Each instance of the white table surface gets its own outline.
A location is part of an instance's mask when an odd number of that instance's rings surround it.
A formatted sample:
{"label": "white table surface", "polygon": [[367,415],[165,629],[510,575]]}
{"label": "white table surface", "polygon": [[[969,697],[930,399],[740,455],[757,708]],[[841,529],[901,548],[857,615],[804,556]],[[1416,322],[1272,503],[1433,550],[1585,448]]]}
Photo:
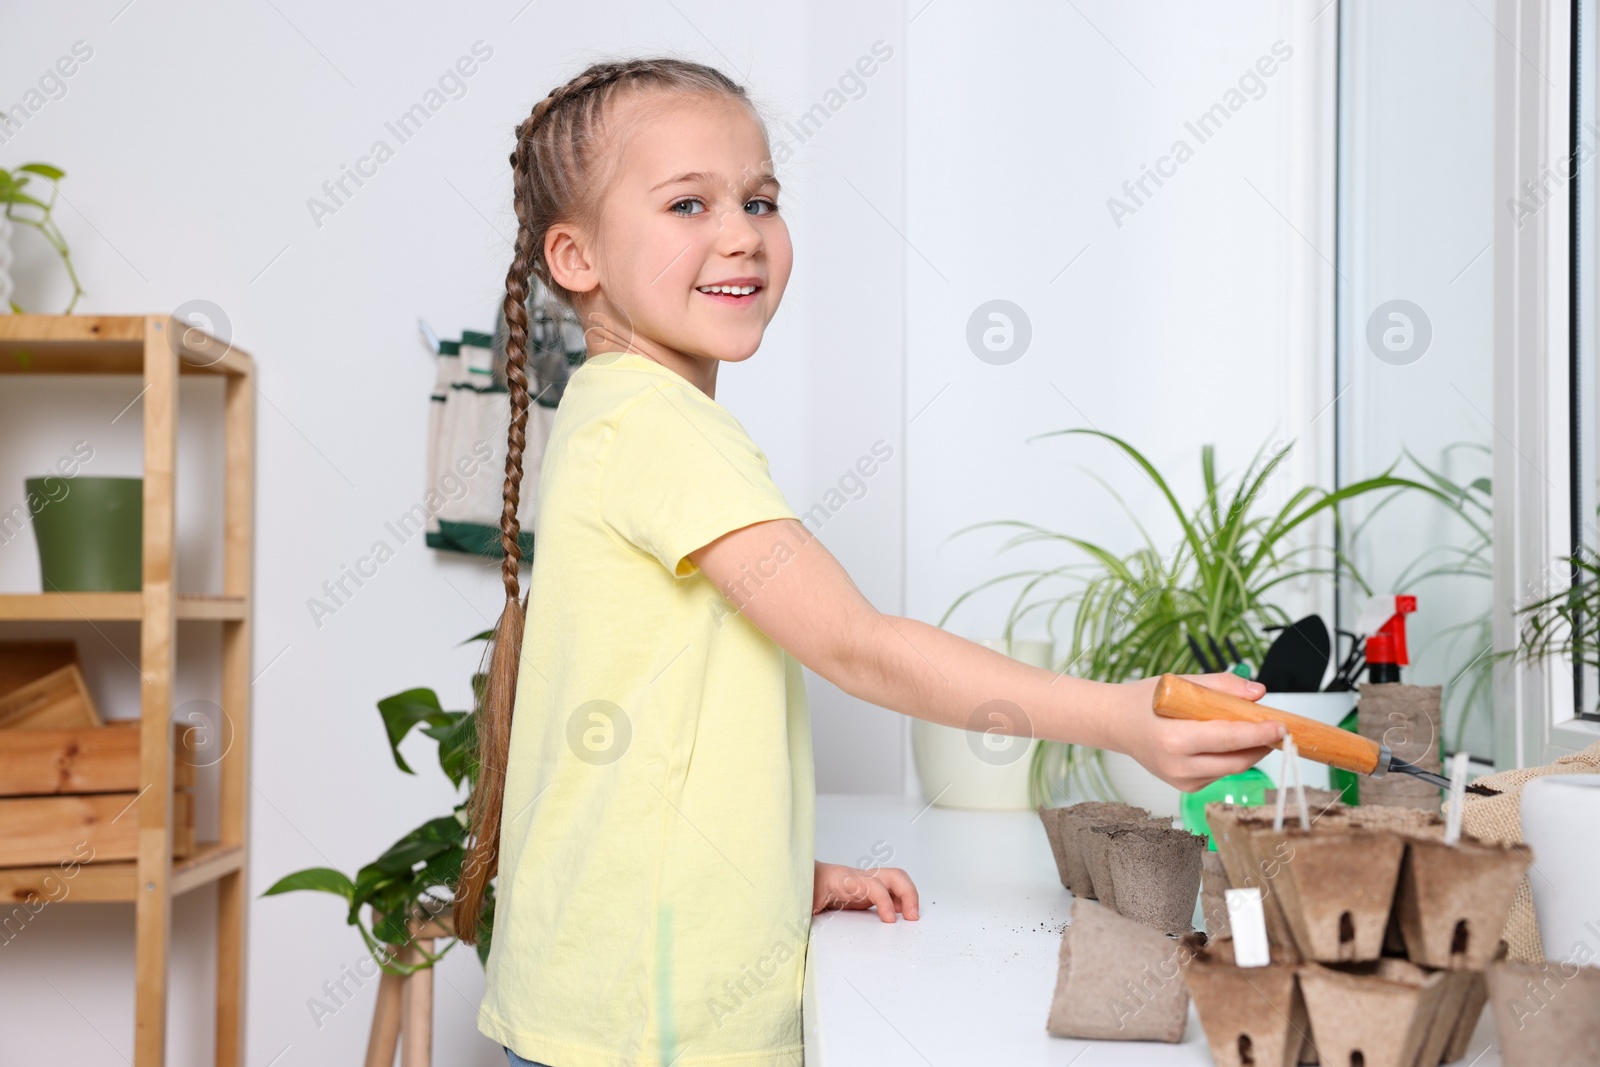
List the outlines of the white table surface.
{"label": "white table surface", "polygon": [[[1193,1010],[1182,1043],[1087,1041],[1050,1036],[1044,1028],[1056,980],[1060,936],[1070,916],[1071,894],[1060,885],[1044,829],[1036,813],[966,811],[925,806],[920,799],[887,795],[818,795],[816,849],[818,859],[864,867],[884,866],[905,868],[920,891],[920,919],[882,923],[876,911],[831,911],[814,917],[808,952],[804,1007],[807,1067],[1005,1065],[1009,1066],[1208,1065],[1213,1062]],[[1463,1064],[1501,1067],[1490,1010],[1486,1008]]]}

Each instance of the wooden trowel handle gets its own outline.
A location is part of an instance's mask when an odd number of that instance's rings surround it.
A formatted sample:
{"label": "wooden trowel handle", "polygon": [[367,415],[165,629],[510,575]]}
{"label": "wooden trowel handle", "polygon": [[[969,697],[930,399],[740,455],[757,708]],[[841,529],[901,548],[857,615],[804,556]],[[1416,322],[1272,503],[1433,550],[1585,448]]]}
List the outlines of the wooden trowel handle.
{"label": "wooden trowel handle", "polygon": [[1277,721],[1286,725],[1301,756],[1326,765],[1362,774],[1371,774],[1378,769],[1380,746],[1375,741],[1348,731],[1213,689],[1172,674],[1164,674],[1158,680],[1152,703],[1153,712],[1162,717],[1193,720],[1227,720],[1245,722]]}

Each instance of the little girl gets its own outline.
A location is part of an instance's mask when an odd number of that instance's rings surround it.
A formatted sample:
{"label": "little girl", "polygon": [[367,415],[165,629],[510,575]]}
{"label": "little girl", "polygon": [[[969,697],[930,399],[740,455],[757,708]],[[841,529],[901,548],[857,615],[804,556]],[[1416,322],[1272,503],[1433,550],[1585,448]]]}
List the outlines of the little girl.
{"label": "little girl", "polygon": [[[883,922],[917,918],[917,892],[903,869],[860,870],[815,859],[813,754],[802,664],[865,702],[961,728],[985,705],[1013,708],[1000,730],[1126,752],[1169,783],[1188,790],[1253,765],[1282,734],[1279,725],[1163,720],[1150,711],[1154,682],[1099,684],[1027,665],[917,620],[879,614],[797,516],[770,478],[766,456],[714,395],[720,365],[751,359],[779,305],[793,262],[765,129],[745,90],[708,66],[666,58],[597,63],[538,103],[518,129],[511,160],[518,235],[505,293],[511,414],[503,522],[505,606],[494,634],[479,730],[480,770],[472,812],[473,843],[457,891],[455,927],[469,944],[493,926],[479,1029],[506,1047],[510,1062],[570,1067],[800,1067],[801,1001],[810,916],[829,907],[876,908]],[[581,315],[590,356],[565,385],[540,471],[536,549],[527,601],[519,601],[517,515],[528,409],[526,295],[533,275]],[[1230,674],[1199,676],[1204,683],[1255,700],[1263,688]],[[484,887],[498,874],[495,914],[483,913]]]}

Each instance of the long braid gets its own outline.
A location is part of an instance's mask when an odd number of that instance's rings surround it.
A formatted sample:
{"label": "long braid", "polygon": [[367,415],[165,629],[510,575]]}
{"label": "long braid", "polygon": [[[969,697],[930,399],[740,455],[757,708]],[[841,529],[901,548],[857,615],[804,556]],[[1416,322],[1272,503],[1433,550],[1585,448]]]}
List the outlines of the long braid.
{"label": "long braid", "polygon": [[513,259],[507,274],[503,312],[507,327],[506,376],[511,407],[501,523],[502,576],[506,599],[487,651],[486,683],[474,719],[477,731],[477,773],[469,804],[470,840],[455,893],[453,916],[456,937],[469,945],[478,943],[488,883],[497,875],[505,777],[526,610],[520,598],[520,497],[529,406],[527,300],[531,278],[537,276],[557,298],[573,307],[577,297],[552,278],[543,253],[544,237],[554,222],[592,218],[596,191],[594,148],[607,103],[621,85],[732,96],[748,103],[745,90],[711,67],[672,58],[648,58],[595,64],[539,101],[518,127],[510,160],[518,228]]}

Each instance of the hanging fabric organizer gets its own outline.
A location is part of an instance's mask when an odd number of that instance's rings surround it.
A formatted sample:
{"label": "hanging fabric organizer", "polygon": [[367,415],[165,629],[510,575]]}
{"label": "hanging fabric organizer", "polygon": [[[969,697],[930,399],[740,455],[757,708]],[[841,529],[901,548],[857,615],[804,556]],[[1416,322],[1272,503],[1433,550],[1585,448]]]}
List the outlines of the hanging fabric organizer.
{"label": "hanging fabric organizer", "polygon": [[[505,371],[506,329],[502,310],[494,334],[466,330],[459,341],[440,340],[435,381],[430,403],[425,505],[427,511],[426,542],[431,548],[497,558],[503,557],[501,525],[510,406]],[[532,559],[538,510],[539,472],[559,401],[570,374],[586,355],[581,328],[573,312],[556,304],[535,278],[529,294],[529,355],[526,369],[530,396],[518,514],[520,557],[525,564]]]}

